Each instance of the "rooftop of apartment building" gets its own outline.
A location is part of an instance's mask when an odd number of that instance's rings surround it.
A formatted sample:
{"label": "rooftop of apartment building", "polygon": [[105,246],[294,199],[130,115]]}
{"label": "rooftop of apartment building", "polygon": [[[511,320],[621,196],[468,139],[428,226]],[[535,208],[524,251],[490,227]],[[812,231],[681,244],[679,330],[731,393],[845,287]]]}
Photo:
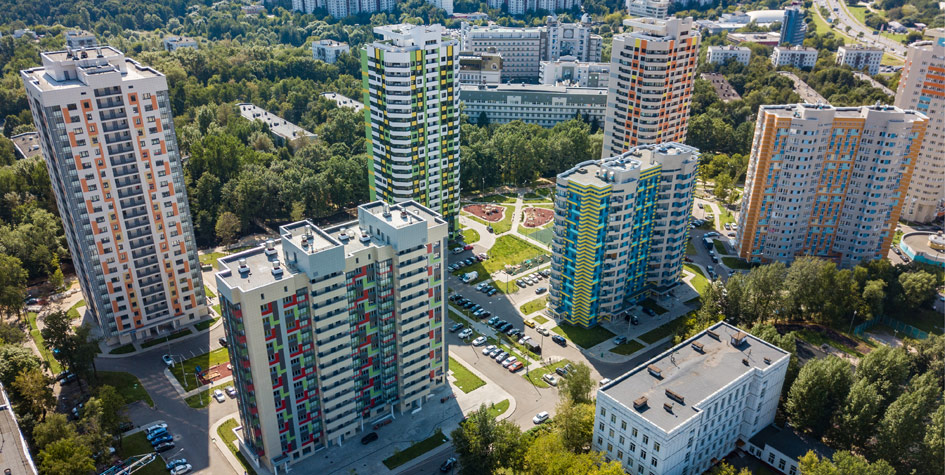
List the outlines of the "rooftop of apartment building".
{"label": "rooftop of apartment building", "polygon": [[537,37],[541,32],[541,27],[512,27],[502,26],[494,24],[484,26],[473,26],[466,34],[471,36],[486,35],[493,37],[497,35],[501,35],[506,38],[516,38],[528,36],[533,36]]}
{"label": "rooftop of apartment building", "polygon": [[11,139],[14,143],[14,147],[22,158],[28,158],[42,154],[42,151],[38,132],[27,132],[12,136]]}
{"label": "rooftop of apartment building", "polygon": [[647,18],[633,18],[623,20],[623,25],[631,30],[630,32],[622,34],[637,38],[662,40],[668,37],[672,38],[686,34],[699,34],[694,28],[693,18],[689,17],[683,18],[673,17],[666,19]]}
{"label": "rooftop of apartment building", "polygon": [[716,93],[723,102],[727,102],[741,99],[740,95],[736,91],[722,74],[718,73],[702,73],[701,78],[709,81]]}
{"label": "rooftop of apartment building", "polygon": [[35,475],[37,472],[23,439],[10,402],[1,384],[0,387],[0,449],[0,465],[6,475]]}
{"label": "rooftop of apartment building", "polygon": [[295,275],[300,272],[283,261],[283,242],[287,241],[297,248],[312,255],[341,247],[344,257],[373,246],[382,247],[386,245],[377,234],[373,235],[363,226],[362,213],[378,217],[397,229],[425,222],[428,228],[447,225],[445,221],[437,214],[429,209],[412,201],[390,205],[380,201],[376,201],[358,206],[360,219],[323,228],[317,226],[306,219],[280,227],[281,239],[268,241],[257,247],[219,259],[220,271],[216,274],[232,288],[239,288],[244,291],[264,286]]}
{"label": "rooftop of apartment building", "polygon": [[865,116],[868,111],[904,113],[907,117],[913,116],[917,119],[928,119],[925,115],[919,112],[912,110],[904,110],[892,105],[885,105],[879,104],[871,106],[859,106],[837,107],[827,104],[816,104],[805,103],[801,104],[769,105],[761,106],[764,111],[784,118],[800,118],[801,112],[821,110],[831,110],[835,112],[835,119],[854,118],[861,118]]}
{"label": "rooftop of apartment building", "polygon": [[120,72],[124,80],[131,80],[164,76],[151,68],[125,57],[122,52],[110,46],[96,46],[71,50],[54,51],[41,53],[42,66],[20,71],[25,80],[30,82],[43,91],[60,90],[77,87],[86,87],[85,83],[80,79],[79,72],[86,76],[115,72]]}
{"label": "rooftop of apartment building", "polygon": [[777,46],[773,49],[776,51],[786,52],[787,51],[799,51],[811,53],[816,53],[817,49],[810,47],[806,47],[799,45],[793,46]]}
{"label": "rooftop of apartment building", "polygon": [[724,322],[720,322],[715,325],[615,379],[600,389],[603,393],[636,412],[643,418],[665,431],[670,432],[697,414],[701,409],[697,408],[701,402],[749,372],[768,368],[786,358],[791,358],[789,353]]}
{"label": "rooftop of apartment building", "polygon": [[485,85],[463,85],[459,87],[461,91],[473,92],[477,91],[490,92],[519,93],[569,94],[578,95],[598,95],[606,97],[607,93],[607,88],[572,87],[559,85],[531,84],[499,84],[495,85],[487,84]]}
{"label": "rooftop of apartment building", "polygon": [[316,135],[261,108],[253,104],[247,103],[238,104],[241,116],[251,121],[258,120],[265,122],[273,133],[280,137],[290,140],[302,137],[316,137]]}
{"label": "rooftop of apartment building", "polygon": [[883,53],[884,51],[882,48],[870,47],[862,45],[845,45],[838,48],[838,53],[840,50],[847,51],[859,51],[870,52]]}
{"label": "rooftop of apartment building", "polygon": [[478,53],[466,51],[459,52],[460,70],[497,70],[502,68],[502,58],[500,54],[496,53]]}
{"label": "rooftop of apartment building", "polygon": [[715,50],[724,51],[746,51],[750,52],[750,48],[744,46],[726,45],[720,46],[709,46],[708,49],[710,51],[717,51]]}
{"label": "rooftop of apartment building", "polygon": [[750,438],[749,443],[763,449],[768,446],[784,455],[796,460],[803,456],[809,451],[813,451],[822,458],[832,458],[834,451],[819,441],[797,433],[792,427],[788,426],[781,428],[772,424],[766,427]]}
{"label": "rooftop of apartment building", "polygon": [[780,32],[765,32],[763,33],[729,33],[726,37],[727,40],[737,43],[748,42],[754,42],[762,44],[773,42],[776,43],[780,41]]}
{"label": "rooftop of apartment building", "polygon": [[338,41],[331,39],[322,39],[317,41],[317,44],[327,47],[340,47],[347,46],[347,43]]}
{"label": "rooftop of apartment building", "polygon": [[188,37],[173,35],[164,38],[164,41],[170,43],[196,42],[197,41],[193,38]]}
{"label": "rooftop of apartment building", "polygon": [[349,108],[360,112],[364,107],[363,103],[334,92],[321,93],[321,96],[335,103],[338,108]]}
{"label": "rooftop of apartment building", "polygon": [[592,160],[580,163],[571,169],[561,173],[557,177],[579,184],[597,187],[604,187],[614,183],[613,171],[630,171],[635,169],[644,170],[663,163],[659,156],[691,154],[697,154],[698,150],[689,146],[671,142],[660,144],[651,144],[637,146],[620,155],[599,160]]}
{"label": "rooftop of apartment building", "polygon": [[448,41],[454,41],[440,24],[428,25],[397,24],[393,25],[384,25],[375,27],[373,31],[380,39],[369,45],[379,49],[392,52],[412,51],[423,47],[431,42]]}

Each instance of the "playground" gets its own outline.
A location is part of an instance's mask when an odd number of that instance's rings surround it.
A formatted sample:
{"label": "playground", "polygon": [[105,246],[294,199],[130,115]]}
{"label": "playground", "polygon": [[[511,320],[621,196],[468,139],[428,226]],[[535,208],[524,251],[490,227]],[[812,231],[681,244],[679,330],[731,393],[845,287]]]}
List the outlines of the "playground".
{"label": "playground", "polygon": [[554,217],[554,211],[550,209],[531,207],[527,207],[522,210],[523,216],[522,227],[527,228],[539,228],[551,222]]}
{"label": "playground", "polygon": [[483,220],[491,223],[495,223],[502,220],[506,210],[505,206],[485,204],[474,204],[463,207],[463,210]]}

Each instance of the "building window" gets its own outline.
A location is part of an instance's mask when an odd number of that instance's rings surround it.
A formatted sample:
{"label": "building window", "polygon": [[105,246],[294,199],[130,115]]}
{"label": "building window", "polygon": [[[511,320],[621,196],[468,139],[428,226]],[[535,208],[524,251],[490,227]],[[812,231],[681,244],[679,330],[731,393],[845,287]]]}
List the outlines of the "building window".
{"label": "building window", "polygon": [[789,475],[797,475],[797,467],[794,465],[792,465],[789,470]]}
{"label": "building window", "polygon": [[660,448],[660,444],[658,442],[654,442],[653,446],[654,448],[654,452],[659,452]]}
{"label": "building window", "polygon": [[786,463],[785,459],[781,458],[779,461],[779,466],[778,464],[779,470],[781,470],[783,472],[785,468]]}
{"label": "building window", "polygon": [[769,454],[768,462],[769,464],[773,464],[774,462],[775,456],[772,452],[771,454]]}

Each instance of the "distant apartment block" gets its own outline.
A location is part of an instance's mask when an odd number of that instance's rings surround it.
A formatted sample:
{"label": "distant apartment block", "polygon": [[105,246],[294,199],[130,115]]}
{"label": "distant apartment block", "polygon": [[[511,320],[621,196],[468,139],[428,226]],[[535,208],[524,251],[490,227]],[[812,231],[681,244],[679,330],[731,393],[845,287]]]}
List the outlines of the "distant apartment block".
{"label": "distant apartment block", "polygon": [[781,43],[791,45],[802,45],[807,32],[807,25],[804,20],[805,14],[805,10],[803,6],[792,6],[784,9],[783,19],[781,25],[781,29],[780,33]]}
{"label": "distant apartment block", "polygon": [[546,127],[552,127],[557,123],[571,120],[579,116],[589,123],[593,122],[602,123],[605,111],[607,93],[606,89],[542,85],[509,84],[496,86],[460,86],[460,95],[464,110],[470,121],[476,122],[484,112],[490,123],[502,124],[517,120]]}
{"label": "distant apartment block", "polygon": [[[292,0],[292,10],[307,13],[311,13],[318,9],[326,9],[331,17],[342,18],[363,13],[391,12],[400,2],[396,0],[378,0],[374,1],[368,0]],[[426,0],[431,4],[446,11],[448,15],[453,14],[453,0]]]}
{"label": "distant apartment block", "polygon": [[562,23],[554,16],[549,16],[544,27],[547,32],[547,49],[542,54],[542,60],[553,61],[565,56],[571,56],[580,61],[591,62],[597,62],[601,61],[603,42],[602,37],[591,32],[590,17],[584,13],[580,23]]}
{"label": "distant apartment block", "polygon": [[340,55],[349,52],[349,47],[347,43],[337,41],[329,39],[324,39],[313,42],[312,46],[314,59],[323,61],[330,64],[334,64]]}
{"label": "distant apartment block", "polygon": [[66,46],[67,49],[77,49],[98,46],[98,41],[93,33],[83,30],[69,30],[64,33]]}
{"label": "distant apartment block", "polygon": [[571,10],[581,6],[581,0],[488,0],[489,7],[495,9],[503,9],[512,15],[522,15],[530,11],[543,10],[551,12]]}
{"label": "distant apartment block", "polygon": [[171,36],[164,38],[163,43],[164,49],[169,52],[175,51],[181,48],[190,48],[197,49],[198,45],[195,39],[179,36]]}
{"label": "distant apartment block", "polygon": [[811,69],[815,66],[818,56],[818,51],[813,48],[808,48],[800,46],[786,47],[776,46],[773,51],[771,58],[772,63],[774,67],[791,66],[801,69]]}
{"label": "distant apartment block", "polygon": [[252,4],[250,5],[245,5],[241,7],[243,14],[248,15],[259,15],[265,12],[265,6],[262,4]]}
{"label": "distant apartment block", "polygon": [[763,106],[759,110],[735,241],[739,256],[751,262],[791,262],[799,255],[817,256],[833,260],[843,267],[851,267],[863,261],[885,257],[889,249],[926,130],[928,118],[920,113],[887,106],[837,107],[826,105],[796,104]]}
{"label": "distant apartment block", "polygon": [[864,70],[871,75],[875,75],[879,73],[880,64],[884,53],[883,49],[852,45],[850,46],[840,46],[837,51],[836,62],[839,65],[846,65],[851,67],[855,70]]}
{"label": "distant apartment block", "polygon": [[300,139],[315,139],[316,135],[261,108],[253,104],[247,103],[239,103],[237,106],[242,117],[250,121],[260,120],[267,125],[278,146],[291,144]]}
{"label": "distant apartment block", "polygon": [[325,98],[335,103],[336,107],[341,108],[348,108],[358,112],[362,111],[364,107],[363,103],[357,101],[336,93],[330,92],[322,93],[320,96]]}
{"label": "distant apartment block", "polygon": [[729,102],[742,99],[736,91],[722,74],[716,73],[702,73],[701,78],[710,82],[715,92],[723,102]]}
{"label": "distant apartment block", "polygon": [[170,104],[166,76],[128,58],[111,46],[41,53],[42,66],[21,71],[68,244],[85,301],[109,344],[122,344],[154,338],[206,317],[208,312]]}
{"label": "distant apartment block", "polygon": [[679,282],[688,235],[688,217],[692,206],[699,154],[695,148],[675,143],[638,146],[618,156],[581,163],[557,176],[549,307],[554,314],[572,324],[590,327],[619,315],[648,295],[666,292]]}
{"label": "distant apartment block", "polygon": [[606,89],[608,85],[610,72],[610,63],[594,62],[581,62],[570,56],[564,56],[555,61],[542,61],[540,65],[539,84],[554,85],[561,84],[575,86],[583,88],[601,88]]}
{"label": "distant apartment block", "polygon": [[934,41],[923,41],[914,43],[909,47],[896,94],[895,105],[900,108],[917,110],[929,118],[929,122],[902,211],[903,218],[922,223],[931,222],[945,211],[945,31],[930,29],[926,31],[934,35]]}
{"label": "distant apartment block", "polygon": [[445,256],[448,225],[438,214],[410,200],[396,205],[374,202],[358,206],[358,220],[322,229],[305,220],[279,227],[279,240],[219,260],[220,270],[216,277],[242,425],[242,448],[247,459],[256,461],[269,472],[284,473],[285,469],[325,448],[357,443],[358,432],[370,431],[372,423],[422,410],[437,390],[447,386],[448,358],[443,328],[446,315]]}
{"label": "distant apartment block", "polygon": [[790,358],[789,353],[724,322],[720,322],[606,384],[597,393],[592,449],[603,453],[607,460],[619,461],[627,473],[662,475],[692,475],[704,473],[725,456],[743,446],[754,436],[773,422]]}
{"label": "distant apartment block", "polygon": [[723,46],[708,46],[707,62],[711,64],[723,64],[730,60],[746,65],[750,63],[751,51],[749,47],[741,47],[729,45]]}
{"label": "distant apartment block", "polygon": [[378,40],[365,46],[361,52],[364,95],[367,147],[371,156],[368,178],[371,198],[391,203],[414,200],[442,214],[454,232],[459,211],[460,123],[458,41],[447,36],[442,26],[401,24],[376,27],[374,31]]}
{"label": "distant apartment block", "polygon": [[459,52],[459,59],[460,68],[458,78],[460,85],[496,85],[502,83],[502,76],[503,64],[501,55],[497,53],[489,53]]}
{"label": "distant apartment block", "polygon": [[699,47],[700,35],[695,29],[691,18],[671,18],[667,20],[643,18],[623,21],[629,33],[614,35],[613,42],[602,157],[616,156],[637,145],[667,142],[685,142],[693,85]]}
{"label": "distant apartment block", "polygon": [[768,46],[778,46],[780,43],[780,34],[776,32],[767,32],[765,33],[729,33],[726,37],[727,40],[735,44],[739,44],[747,42],[755,43]]}
{"label": "distant apartment block", "polygon": [[669,16],[668,13],[670,2],[663,0],[626,0],[626,7],[628,12],[631,17],[646,17],[660,19],[665,19]]}

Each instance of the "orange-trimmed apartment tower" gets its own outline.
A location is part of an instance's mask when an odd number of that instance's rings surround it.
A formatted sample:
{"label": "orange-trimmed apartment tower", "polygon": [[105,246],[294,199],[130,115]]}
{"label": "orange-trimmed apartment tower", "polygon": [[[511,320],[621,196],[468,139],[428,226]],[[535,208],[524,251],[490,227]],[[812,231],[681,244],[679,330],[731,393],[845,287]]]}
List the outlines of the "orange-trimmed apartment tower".
{"label": "orange-trimmed apartment tower", "polygon": [[664,20],[651,18],[624,19],[624,24],[631,32],[614,36],[612,49],[602,158],[617,156],[638,145],[672,142],[685,143],[700,37],[691,18],[672,18]]}
{"label": "orange-trimmed apartment tower", "polygon": [[208,313],[178,148],[174,130],[165,75],[129,59],[116,49],[104,46],[41,53],[42,66],[21,71],[72,258],[84,297],[109,344],[147,340],[206,317]]}
{"label": "orange-trimmed apartment tower", "polygon": [[762,106],[759,111],[737,231],[736,246],[739,256],[752,262],[791,262],[796,256],[811,255],[830,259],[845,267],[885,256],[890,245],[929,119],[919,112],[888,106],[835,107],[827,105],[793,104]]}

